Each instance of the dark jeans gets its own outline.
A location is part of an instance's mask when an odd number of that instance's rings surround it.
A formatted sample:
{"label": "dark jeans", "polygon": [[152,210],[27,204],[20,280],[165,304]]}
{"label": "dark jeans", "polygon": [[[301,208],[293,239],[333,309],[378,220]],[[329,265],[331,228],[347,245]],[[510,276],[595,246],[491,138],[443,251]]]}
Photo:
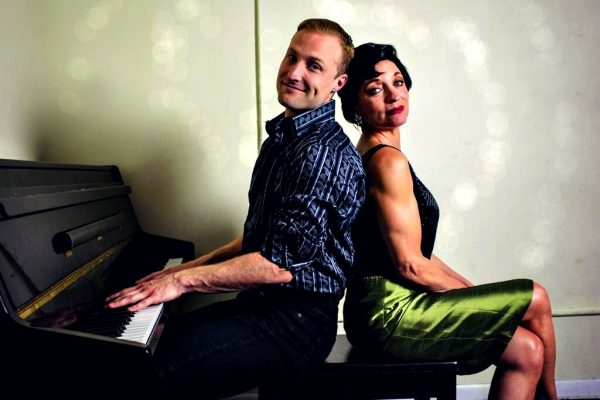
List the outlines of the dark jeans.
{"label": "dark jeans", "polygon": [[287,374],[301,371],[319,364],[327,357],[336,339],[339,298],[336,296],[279,289],[260,292],[256,290],[243,292],[234,299],[213,304],[179,316],[164,334],[156,353],[158,384],[154,394],[167,398],[190,397],[213,399],[228,397],[257,387],[263,378],[272,379],[278,374]]}

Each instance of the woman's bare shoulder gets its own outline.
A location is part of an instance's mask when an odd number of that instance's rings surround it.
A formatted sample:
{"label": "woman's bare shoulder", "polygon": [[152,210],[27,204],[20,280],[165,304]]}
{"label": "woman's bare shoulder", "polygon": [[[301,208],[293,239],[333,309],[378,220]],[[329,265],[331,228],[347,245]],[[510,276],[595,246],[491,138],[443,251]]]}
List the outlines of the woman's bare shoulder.
{"label": "woman's bare shoulder", "polygon": [[409,165],[408,160],[404,154],[397,148],[389,146],[385,146],[380,148],[372,155],[368,165],[368,169],[373,169],[373,170],[392,174],[397,173],[405,173],[409,172]]}

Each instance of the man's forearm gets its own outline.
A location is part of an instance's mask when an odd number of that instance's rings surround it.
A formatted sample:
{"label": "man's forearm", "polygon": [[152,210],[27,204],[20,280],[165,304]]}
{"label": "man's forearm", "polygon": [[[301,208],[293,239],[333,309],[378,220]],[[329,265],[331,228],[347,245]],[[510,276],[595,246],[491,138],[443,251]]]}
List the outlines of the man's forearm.
{"label": "man's forearm", "polygon": [[184,289],[185,292],[217,293],[239,291],[253,288],[267,284],[286,283],[292,279],[292,275],[289,271],[284,269],[264,258],[261,254],[256,252],[237,256],[215,264],[208,265],[204,264],[199,268],[192,268],[175,273],[174,277]]}
{"label": "man's forearm", "polygon": [[207,254],[200,257],[193,262],[194,266],[206,265],[213,264],[229,260],[242,254],[242,242],[244,236],[240,235],[231,242]]}

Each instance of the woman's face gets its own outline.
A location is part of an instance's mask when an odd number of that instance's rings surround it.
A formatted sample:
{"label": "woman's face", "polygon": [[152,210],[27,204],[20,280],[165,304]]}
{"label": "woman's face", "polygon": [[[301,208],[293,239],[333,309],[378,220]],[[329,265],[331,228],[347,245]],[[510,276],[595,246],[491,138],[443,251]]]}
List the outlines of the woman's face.
{"label": "woman's face", "polygon": [[392,61],[385,60],[375,64],[375,71],[382,73],[373,79],[364,81],[359,88],[357,107],[357,113],[362,117],[363,121],[371,127],[377,129],[393,128],[401,126],[406,122],[409,111],[409,93],[404,83],[404,79],[398,68]]}

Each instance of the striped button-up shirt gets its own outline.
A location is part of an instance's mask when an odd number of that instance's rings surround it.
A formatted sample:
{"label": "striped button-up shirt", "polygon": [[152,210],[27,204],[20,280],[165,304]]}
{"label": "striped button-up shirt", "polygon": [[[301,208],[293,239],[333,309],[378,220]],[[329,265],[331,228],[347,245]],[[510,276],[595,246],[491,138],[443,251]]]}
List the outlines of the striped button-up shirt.
{"label": "striped button-up shirt", "polygon": [[360,156],[335,119],[335,102],[332,100],[317,108],[293,117],[286,117],[282,114],[267,123],[266,128],[269,136],[262,145],[253,173],[249,193],[249,211],[244,227],[243,248],[245,252],[260,252],[265,258],[293,273],[292,281],[281,286],[301,290],[342,295],[346,285],[346,276],[353,264],[354,251],[351,239],[351,225],[365,198],[365,176]]}

